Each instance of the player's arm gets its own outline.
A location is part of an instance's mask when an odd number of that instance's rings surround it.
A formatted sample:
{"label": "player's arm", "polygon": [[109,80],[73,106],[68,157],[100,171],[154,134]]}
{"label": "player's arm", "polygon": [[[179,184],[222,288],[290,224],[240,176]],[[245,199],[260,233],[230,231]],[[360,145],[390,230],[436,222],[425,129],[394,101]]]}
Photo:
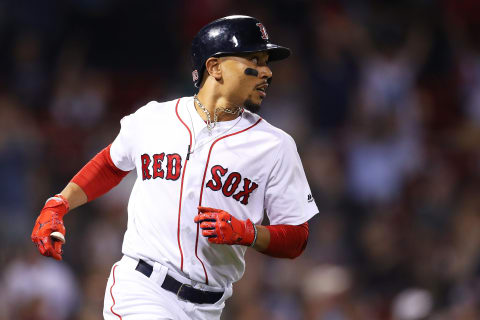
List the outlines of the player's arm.
{"label": "player's arm", "polygon": [[195,217],[194,222],[199,223],[202,230],[202,235],[207,238],[209,242],[218,244],[241,245],[252,247],[258,251],[273,257],[286,258],[296,258],[302,253],[306,246],[308,238],[308,223],[306,222],[298,226],[292,225],[274,225],[268,226],[254,225],[250,219],[244,220],[239,220],[226,211],[218,209],[205,207],[199,207],[199,214]]}
{"label": "player's arm", "polygon": [[69,205],[70,210],[71,210],[84,204],[88,202],[88,198],[86,194],[80,186],[73,182],[69,182],[65,188],[64,188],[60,194],[66,199]]}
{"label": "player's arm", "polygon": [[257,241],[254,246],[256,250],[270,256],[280,258],[288,258],[292,259],[298,257],[305,249],[307,244],[309,233],[308,221],[300,225],[273,225],[267,226],[257,225],[256,227],[258,231]]}
{"label": "player's arm", "polygon": [[123,171],[116,167],[111,158],[109,145],[100,152],[83,167],[60,193],[48,199],[36,221],[31,235],[31,239],[38,248],[41,254],[46,256],[50,256],[61,261],[62,245],[65,240],[65,235],[66,231],[63,222],[64,215],[73,209],[106,193],[119,183],[128,173],[128,171]]}

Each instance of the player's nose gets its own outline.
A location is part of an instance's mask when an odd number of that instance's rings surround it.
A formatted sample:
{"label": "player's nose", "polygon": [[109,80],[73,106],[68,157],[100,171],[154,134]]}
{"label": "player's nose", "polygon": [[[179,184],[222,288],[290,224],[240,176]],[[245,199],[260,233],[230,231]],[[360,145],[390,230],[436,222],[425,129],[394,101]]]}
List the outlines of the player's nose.
{"label": "player's nose", "polygon": [[268,79],[272,77],[274,75],[269,67],[270,66],[262,66],[258,68],[259,70],[259,74],[260,78],[264,79]]}

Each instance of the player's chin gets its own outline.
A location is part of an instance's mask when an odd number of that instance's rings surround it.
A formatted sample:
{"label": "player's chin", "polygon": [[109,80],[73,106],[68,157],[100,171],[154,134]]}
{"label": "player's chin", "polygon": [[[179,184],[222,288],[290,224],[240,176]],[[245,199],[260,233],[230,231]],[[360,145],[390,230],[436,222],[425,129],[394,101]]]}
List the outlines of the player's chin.
{"label": "player's chin", "polygon": [[262,99],[261,99],[258,101],[253,101],[253,99],[247,99],[244,104],[244,108],[249,111],[255,113],[259,112],[261,108],[261,103]]}

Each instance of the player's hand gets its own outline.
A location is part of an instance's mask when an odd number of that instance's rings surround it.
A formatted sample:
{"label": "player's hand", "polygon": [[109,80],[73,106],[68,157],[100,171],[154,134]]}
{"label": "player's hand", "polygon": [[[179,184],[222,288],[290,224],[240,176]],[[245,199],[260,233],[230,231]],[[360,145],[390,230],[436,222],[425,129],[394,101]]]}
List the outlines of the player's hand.
{"label": "player's hand", "polygon": [[[63,222],[63,216],[68,212],[69,208],[68,202],[62,195],[58,194],[53,197],[49,198],[40,213],[35,223],[31,236],[32,240],[42,255],[46,256],[50,256],[57,260],[62,260],[62,246],[64,242],[65,232],[65,228]],[[63,237],[57,237],[50,235],[54,232],[59,232]]]}
{"label": "player's hand", "polygon": [[194,219],[195,222],[200,224],[200,228],[202,229],[202,235],[208,238],[208,242],[219,244],[240,245],[251,246],[255,239],[255,229],[254,225],[250,219],[245,220],[247,221],[237,219],[227,212],[219,209],[204,207],[198,207],[199,213]]}

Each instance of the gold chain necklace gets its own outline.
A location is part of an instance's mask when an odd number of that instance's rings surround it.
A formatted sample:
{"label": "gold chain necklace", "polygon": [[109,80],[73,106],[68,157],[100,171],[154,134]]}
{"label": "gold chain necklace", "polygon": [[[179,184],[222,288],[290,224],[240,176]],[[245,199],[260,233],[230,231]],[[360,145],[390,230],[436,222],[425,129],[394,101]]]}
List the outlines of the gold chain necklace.
{"label": "gold chain necklace", "polygon": [[207,118],[206,122],[208,130],[212,131],[218,121],[218,112],[220,111],[231,114],[238,115],[243,112],[243,107],[227,108],[216,108],[214,112],[214,119],[212,124],[210,113],[206,108],[199,100],[196,93],[195,95],[194,95],[194,100],[204,112]]}

